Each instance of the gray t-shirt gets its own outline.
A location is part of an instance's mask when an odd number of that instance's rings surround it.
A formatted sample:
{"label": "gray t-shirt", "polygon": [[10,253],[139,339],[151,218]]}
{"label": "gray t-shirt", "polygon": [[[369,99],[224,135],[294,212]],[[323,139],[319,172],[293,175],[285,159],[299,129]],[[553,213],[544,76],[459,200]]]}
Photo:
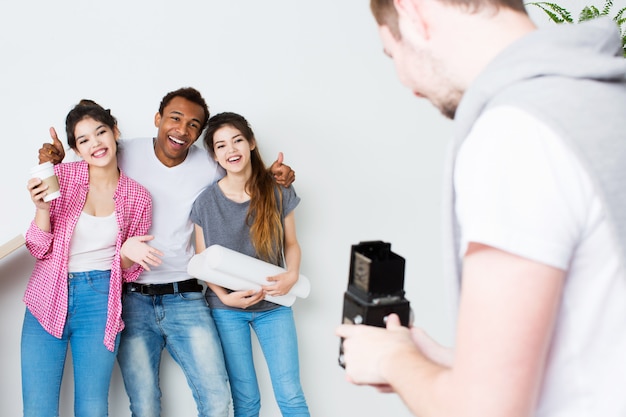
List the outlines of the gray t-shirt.
{"label": "gray t-shirt", "polygon": [[[216,244],[252,257],[257,257],[250,238],[250,227],[245,221],[250,202],[238,203],[227,198],[223,193],[218,184],[213,184],[203,191],[193,204],[191,215],[192,222],[202,227],[206,247]],[[288,188],[279,187],[282,194],[282,212],[281,219],[288,215],[301,202],[292,185]],[[214,292],[207,288],[207,301],[211,308],[218,308],[240,310],[223,304]],[[246,311],[264,311],[279,307],[276,303],[262,301],[246,309]]]}

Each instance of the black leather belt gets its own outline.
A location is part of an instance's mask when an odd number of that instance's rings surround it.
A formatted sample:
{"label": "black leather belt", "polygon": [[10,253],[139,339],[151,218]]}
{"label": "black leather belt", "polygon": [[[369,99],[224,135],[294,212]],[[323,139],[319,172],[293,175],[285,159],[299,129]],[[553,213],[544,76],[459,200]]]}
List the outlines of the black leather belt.
{"label": "black leather belt", "polygon": [[202,292],[203,288],[196,279],[189,279],[189,280],[171,283],[161,284],[142,284],[133,282],[124,284],[124,289],[126,292],[137,293],[144,295],[163,295],[187,292]]}

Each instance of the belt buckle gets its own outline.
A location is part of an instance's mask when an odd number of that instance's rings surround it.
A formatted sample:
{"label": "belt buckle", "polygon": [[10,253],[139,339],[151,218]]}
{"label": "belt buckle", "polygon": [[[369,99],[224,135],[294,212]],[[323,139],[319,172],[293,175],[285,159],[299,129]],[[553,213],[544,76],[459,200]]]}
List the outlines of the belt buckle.
{"label": "belt buckle", "polygon": [[151,295],[150,292],[150,285],[140,284],[140,293],[143,295]]}

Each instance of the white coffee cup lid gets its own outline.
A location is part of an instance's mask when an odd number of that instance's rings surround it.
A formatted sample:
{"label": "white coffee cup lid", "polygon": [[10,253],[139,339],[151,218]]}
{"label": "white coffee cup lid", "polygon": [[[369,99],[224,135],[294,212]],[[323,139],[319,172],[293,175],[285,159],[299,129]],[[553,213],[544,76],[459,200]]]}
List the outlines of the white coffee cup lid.
{"label": "white coffee cup lid", "polygon": [[51,162],[45,162],[43,163],[35,166],[31,168],[30,172],[33,174],[43,171],[54,170],[53,165]]}

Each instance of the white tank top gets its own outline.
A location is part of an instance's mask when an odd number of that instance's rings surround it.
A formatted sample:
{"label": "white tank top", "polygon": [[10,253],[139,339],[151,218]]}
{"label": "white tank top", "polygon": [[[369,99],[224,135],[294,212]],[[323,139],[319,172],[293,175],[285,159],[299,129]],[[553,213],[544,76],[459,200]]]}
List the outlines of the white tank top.
{"label": "white tank top", "polygon": [[82,272],[96,270],[110,270],[115,253],[115,248],[118,230],[115,212],[105,217],[97,217],[81,212],[80,216],[75,228],[71,239],[68,266],[68,272]]}

